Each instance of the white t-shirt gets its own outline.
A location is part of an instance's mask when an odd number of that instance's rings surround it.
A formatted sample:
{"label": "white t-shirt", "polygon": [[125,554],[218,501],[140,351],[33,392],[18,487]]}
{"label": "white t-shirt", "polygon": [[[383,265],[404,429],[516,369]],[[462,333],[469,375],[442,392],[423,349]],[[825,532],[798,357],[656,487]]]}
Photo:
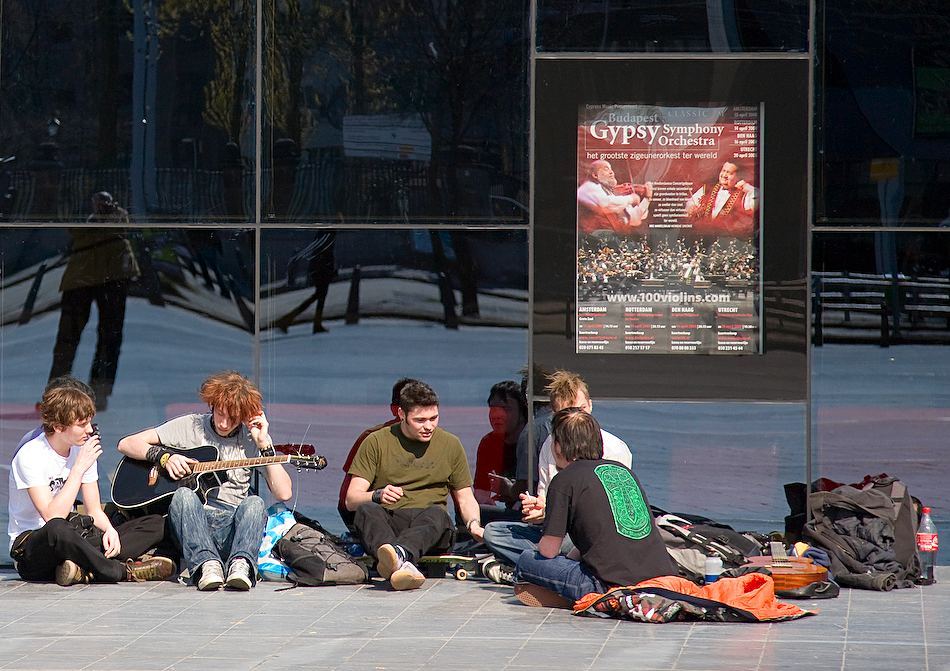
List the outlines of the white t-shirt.
{"label": "white t-shirt", "polygon": [[[542,446],[539,457],[539,479],[537,492],[539,496],[544,496],[548,485],[558,471],[555,464],[553,454],[553,436],[548,436]],[[603,459],[619,462],[628,468],[632,468],[632,454],[624,441],[606,431],[601,430],[604,447]]]}
{"label": "white t-shirt", "polygon": [[[9,478],[9,493],[8,510],[9,514],[8,531],[11,546],[16,537],[24,531],[42,528],[46,522],[34,505],[27,490],[32,487],[48,486],[53,497],[61,490],[78,456],[80,446],[72,446],[68,457],[60,456],[50,445],[44,433],[22,445],[12,460]],[[98,482],[98,467],[95,463],[86,470],[81,479],[82,483]]]}

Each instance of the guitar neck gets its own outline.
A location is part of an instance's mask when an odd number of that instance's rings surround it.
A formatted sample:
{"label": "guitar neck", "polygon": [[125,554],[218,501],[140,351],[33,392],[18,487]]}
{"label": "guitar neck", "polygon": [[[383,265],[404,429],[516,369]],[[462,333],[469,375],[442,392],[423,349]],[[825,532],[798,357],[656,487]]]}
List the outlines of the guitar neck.
{"label": "guitar neck", "polygon": [[242,459],[203,462],[192,464],[192,473],[199,473],[228,470],[239,468],[251,468],[263,466],[271,464],[288,463],[291,457],[287,455],[272,456]]}

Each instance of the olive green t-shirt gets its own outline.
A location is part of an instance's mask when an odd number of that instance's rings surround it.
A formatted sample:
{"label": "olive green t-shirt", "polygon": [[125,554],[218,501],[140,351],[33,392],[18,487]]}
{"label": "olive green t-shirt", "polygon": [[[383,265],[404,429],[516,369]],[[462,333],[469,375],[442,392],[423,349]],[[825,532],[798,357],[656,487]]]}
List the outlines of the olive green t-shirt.
{"label": "olive green t-shirt", "polygon": [[472,486],[472,481],[466,455],[460,441],[456,436],[437,427],[428,443],[411,440],[405,437],[398,423],[376,431],[368,436],[360,446],[348,472],[352,476],[360,477],[370,481],[370,489],[376,489],[392,484],[403,488],[403,497],[395,504],[383,504],[391,508],[425,508],[435,505],[445,506],[449,492]]}

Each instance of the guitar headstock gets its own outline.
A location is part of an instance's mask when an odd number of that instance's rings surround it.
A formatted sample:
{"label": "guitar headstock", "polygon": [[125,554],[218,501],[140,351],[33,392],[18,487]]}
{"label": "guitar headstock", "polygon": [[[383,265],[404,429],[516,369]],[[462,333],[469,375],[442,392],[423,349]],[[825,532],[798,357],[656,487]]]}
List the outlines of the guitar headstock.
{"label": "guitar headstock", "polygon": [[299,469],[321,470],[327,466],[327,462],[324,456],[316,454],[316,450],[314,446],[310,444],[294,444],[284,443],[284,444],[273,444],[273,455],[284,455],[290,457],[289,464]]}
{"label": "guitar headstock", "polygon": [[327,462],[324,456],[314,454],[307,456],[303,455],[299,456],[291,456],[289,464],[299,469],[322,470],[327,466]]}

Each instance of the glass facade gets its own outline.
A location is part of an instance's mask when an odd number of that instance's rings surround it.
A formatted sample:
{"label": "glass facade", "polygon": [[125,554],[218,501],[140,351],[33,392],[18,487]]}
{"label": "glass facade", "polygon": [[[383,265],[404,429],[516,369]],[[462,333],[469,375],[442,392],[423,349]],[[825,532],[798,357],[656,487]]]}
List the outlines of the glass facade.
{"label": "glass facade", "polygon": [[[945,114],[950,53],[943,47],[950,7],[926,0],[891,6],[876,0],[568,3],[557,0],[467,2],[283,0],[101,0],[94,2],[3,0],[0,30],[0,464],[8,465],[21,436],[40,422],[35,406],[50,375],[70,372],[94,386],[106,451],[99,466],[105,499],[121,436],[199,407],[196,387],[213,370],[238,369],[260,382],[276,441],[311,443],[331,461],[326,472],[295,475],[299,506],[337,529],[336,498],[347,448],[364,428],[387,420],[391,384],[404,375],[428,380],[443,397],[443,427],[460,435],[472,461],[479,438],[489,430],[486,401],[491,385],[531,369],[576,368],[570,323],[573,235],[577,101],[665,105],[764,101],[764,354],[730,359],[616,356],[585,369],[600,420],[631,446],[635,467],[654,504],[764,531],[783,527],[785,484],[823,476],[847,483],[884,471],[899,477],[942,519],[950,506],[939,468],[941,428],[950,417],[947,355],[950,330],[950,118]],[[538,141],[573,129],[566,154]],[[0,521],[6,521],[7,476],[0,479]],[[541,378],[530,383],[536,401],[543,395]]]}

